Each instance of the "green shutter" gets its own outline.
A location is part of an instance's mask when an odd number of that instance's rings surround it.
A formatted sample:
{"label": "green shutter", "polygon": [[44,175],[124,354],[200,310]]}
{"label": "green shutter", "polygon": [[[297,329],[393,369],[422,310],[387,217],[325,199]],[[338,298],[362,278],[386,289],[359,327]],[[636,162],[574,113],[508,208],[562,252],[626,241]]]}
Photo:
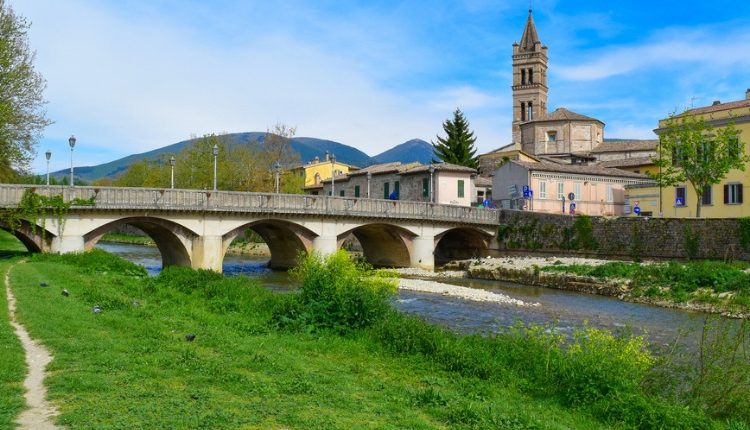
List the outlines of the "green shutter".
{"label": "green shutter", "polygon": [[458,180],[458,196],[459,198],[463,198],[464,196],[464,180]]}
{"label": "green shutter", "polygon": [[355,198],[359,198],[360,196],[360,186],[358,185],[356,185],[354,191],[354,196]]}
{"label": "green shutter", "polygon": [[340,196],[343,197],[345,196],[345,190],[341,190],[340,192]]}
{"label": "green shutter", "polygon": [[423,178],[422,184],[423,188],[423,194],[422,192],[423,197],[429,197],[429,178]]}
{"label": "green shutter", "polygon": [[389,188],[389,184],[390,183],[386,182],[384,184],[384,199],[388,199],[389,197],[390,192]]}

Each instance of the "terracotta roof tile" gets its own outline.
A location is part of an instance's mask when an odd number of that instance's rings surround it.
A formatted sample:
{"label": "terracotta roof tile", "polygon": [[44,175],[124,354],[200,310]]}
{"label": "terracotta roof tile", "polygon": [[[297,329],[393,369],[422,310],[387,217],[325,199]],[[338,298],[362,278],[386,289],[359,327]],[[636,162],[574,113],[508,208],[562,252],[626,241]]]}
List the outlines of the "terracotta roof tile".
{"label": "terracotta roof tile", "polygon": [[527,168],[531,170],[564,173],[578,174],[587,175],[585,174],[615,177],[624,177],[636,179],[648,179],[646,175],[613,168],[609,168],[598,165],[583,165],[559,164],[548,162],[541,162],[537,163],[512,160],[511,162]]}
{"label": "terracotta roof tile", "polygon": [[603,122],[595,118],[590,117],[574,112],[573,112],[561,107],[552,112],[548,112],[544,114],[540,115],[532,120],[526,122],[523,124],[539,122],[556,121],[592,121]]}
{"label": "terracotta roof tile", "polygon": [[599,165],[605,167],[609,168],[626,167],[631,167],[651,165],[654,163],[650,157],[635,157],[633,158],[628,158],[601,162]]}
{"label": "terracotta roof tile", "polygon": [[620,152],[631,151],[647,151],[651,150],[656,151],[658,147],[659,141],[655,139],[651,140],[614,140],[606,141],[600,144],[592,150],[592,153]]}
{"label": "terracotta roof tile", "polygon": [[688,110],[677,116],[694,115],[703,114],[708,113],[727,110],[741,108],[750,108],[750,99],[743,99],[745,100],[733,101],[734,102],[721,103],[709,106],[701,107]]}

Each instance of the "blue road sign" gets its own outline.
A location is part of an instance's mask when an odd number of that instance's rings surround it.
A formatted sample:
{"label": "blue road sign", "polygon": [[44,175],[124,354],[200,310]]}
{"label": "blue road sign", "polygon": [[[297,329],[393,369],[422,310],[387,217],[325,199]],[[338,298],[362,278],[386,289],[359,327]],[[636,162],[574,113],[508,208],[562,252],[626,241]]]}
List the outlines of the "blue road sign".
{"label": "blue road sign", "polygon": [[675,205],[678,206],[684,206],[684,203],[682,198],[677,197],[675,200]]}
{"label": "blue road sign", "polygon": [[570,203],[570,208],[571,210],[575,210],[576,208],[576,203]]}
{"label": "blue road sign", "polygon": [[640,207],[636,205],[633,209],[633,212],[637,215],[638,215],[642,212],[641,211]]}
{"label": "blue road sign", "polygon": [[522,190],[525,193],[529,191],[530,189],[531,188],[527,185],[523,185]]}
{"label": "blue road sign", "polygon": [[525,187],[525,188],[523,191],[523,197],[527,199],[533,197],[533,191],[529,189],[527,188],[529,187]]}

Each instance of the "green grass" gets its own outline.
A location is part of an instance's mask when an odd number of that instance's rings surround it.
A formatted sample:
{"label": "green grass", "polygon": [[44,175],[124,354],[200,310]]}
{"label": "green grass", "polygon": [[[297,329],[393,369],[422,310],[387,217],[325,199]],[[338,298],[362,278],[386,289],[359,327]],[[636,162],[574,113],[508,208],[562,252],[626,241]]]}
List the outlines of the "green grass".
{"label": "green grass", "polygon": [[148,236],[143,236],[124,233],[110,232],[102,235],[101,241],[106,242],[127,243],[131,244],[148,245],[155,245],[155,242]]}
{"label": "green grass", "polygon": [[[1,284],[0,305],[0,429],[15,429],[13,422],[24,406],[23,390],[23,382],[26,372],[25,358],[20,342],[17,338],[9,322],[8,308],[5,291],[5,286]],[[2,280],[10,264],[8,260],[0,260],[0,280]]]}
{"label": "green grass", "polygon": [[[153,280],[143,276],[139,267],[111,261],[100,252],[81,256],[39,256],[12,269],[12,283],[20,305],[20,317],[33,336],[41,339],[56,355],[49,368],[49,395],[62,411],[59,422],[72,428],[270,428],[325,429],[376,428],[441,429],[500,428],[521,429],[606,428],[587,414],[568,409],[551,397],[532,395],[512,385],[490,379],[464,375],[420,354],[402,354],[383,346],[374,331],[360,330],[342,336],[330,330],[294,331],[273,329],[272,317],[280,302],[290,297],[274,295],[246,278],[225,278],[209,272],[170,270]],[[197,334],[194,343],[184,340],[187,333]],[[102,314],[91,312],[94,305],[102,306]],[[39,281],[49,282],[50,288],[38,288]],[[70,290],[70,297],[61,296],[62,287]]]}
{"label": "green grass", "polygon": [[599,266],[581,265],[553,265],[542,268],[543,271],[564,272],[600,278],[618,278],[631,280],[632,294],[645,296],[666,298],[681,302],[693,300],[711,303],[720,302],[716,294],[728,292],[733,297],[728,303],[748,310],[747,304],[750,297],[750,274],[747,270],[750,266],[746,263],[727,263],[712,261],[685,262],[673,262],[654,264],[649,264],[618,262],[610,262]]}

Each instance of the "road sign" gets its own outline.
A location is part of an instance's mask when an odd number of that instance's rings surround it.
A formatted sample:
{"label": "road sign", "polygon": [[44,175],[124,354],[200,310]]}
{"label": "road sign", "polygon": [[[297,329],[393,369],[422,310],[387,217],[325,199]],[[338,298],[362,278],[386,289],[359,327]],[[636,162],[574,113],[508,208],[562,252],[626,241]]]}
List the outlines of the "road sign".
{"label": "road sign", "polygon": [[636,205],[633,209],[633,212],[637,215],[638,215],[642,212],[641,211],[640,207]]}
{"label": "road sign", "polygon": [[682,198],[678,197],[675,200],[675,206],[684,206],[684,203]]}
{"label": "road sign", "polygon": [[571,211],[576,209],[576,203],[570,203],[570,207]]}
{"label": "road sign", "polygon": [[522,191],[525,193],[529,191],[530,189],[531,188],[527,185],[523,185],[522,187]]}
{"label": "road sign", "polygon": [[572,192],[571,191],[568,195],[568,199],[571,201],[575,200],[575,194]]}
{"label": "road sign", "polygon": [[529,189],[528,186],[524,186],[523,193],[523,197],[527,199],[532,198],[533,196],[533,190]]}

